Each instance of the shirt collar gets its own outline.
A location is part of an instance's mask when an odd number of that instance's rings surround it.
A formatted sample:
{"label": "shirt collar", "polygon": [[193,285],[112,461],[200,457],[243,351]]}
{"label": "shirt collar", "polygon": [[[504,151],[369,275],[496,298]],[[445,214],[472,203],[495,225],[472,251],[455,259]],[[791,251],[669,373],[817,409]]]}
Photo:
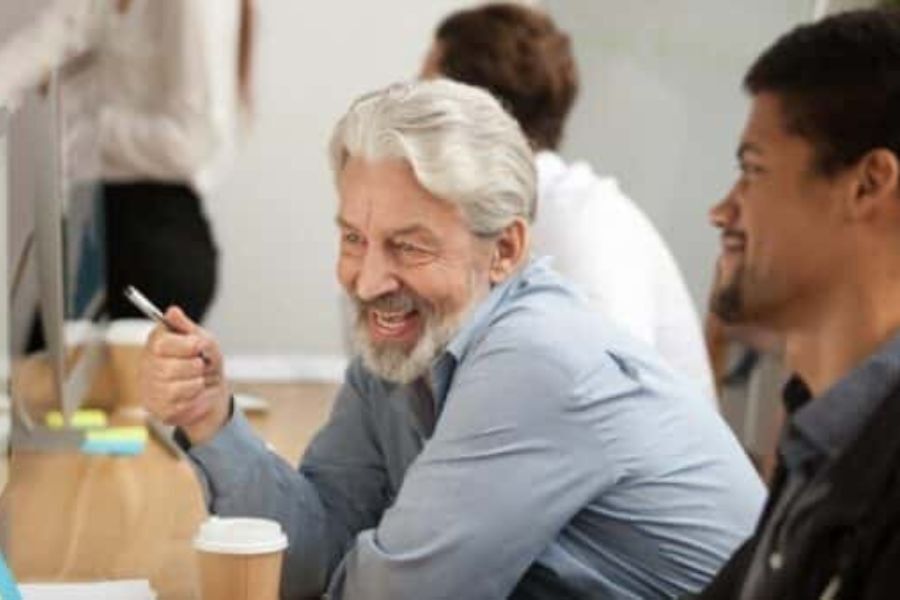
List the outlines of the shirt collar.
{"label": "shirt collar", "polygon": [[784,396],[785,404],[793,413],[780,445],[780,449],[787,466],[793,469],[807,462],[835,458],[856,438],[868,420],[895,386],[900,382],[900,334],[897,334],[864,362],[816,399],[810,401],[811,395],[805,385],[795,376],[785,387]]}
{"label": "shirt collar", "polygon": [[430,371],[430,385],[435,401],[438,415],[442,407],[457,365],[461,362],[474,342],[480,339],[490,325],[492,317],[500,307],[506,303],[512,290],[523,285],[526,280],[537,271],[545,269],[549,263],[547,258],[541,258],[530,262],[503,282],[493,287],[485,299],[476,305],[442,353],[432,363]]}

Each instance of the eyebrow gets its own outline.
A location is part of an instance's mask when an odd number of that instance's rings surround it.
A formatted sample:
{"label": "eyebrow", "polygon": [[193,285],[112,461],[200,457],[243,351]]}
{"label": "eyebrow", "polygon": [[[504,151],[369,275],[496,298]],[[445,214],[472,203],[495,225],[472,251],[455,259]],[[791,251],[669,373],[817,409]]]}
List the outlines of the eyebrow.
{"label": "eyebrow", "polygon": [[338,227],[352,229],[357,229],[356,227],[344,219],[338,214],[335,218],[335,222]]}
{"label": "eyebrow", "polygon": [[751,153],[759,155],[763,155],[764,153],[760,147],[756,145],[751,142],[742,142],[739,146],[736,152],[736,158],[739,160],[743,158],[747,153]]}
{"label": "eyebrow", "polygon": [[[419,234],[420,233],[425,235],[430,238],[434,238],[434,235],[432,231],[424,225],[419,223],[415,223],[389,232],[388,237],[392,237]],[[358,230],[359,228],[350,223],[340,216],[339,215],[335,217],[335,222],[339,227],[344,228]]]}
{"label": "eyebrow", "polygon": [[408,226],[392,231],[390,237],[404,236],[408,235],[423,234],[433,239],[434,235],[430,229],[421,224],[413,224]]}

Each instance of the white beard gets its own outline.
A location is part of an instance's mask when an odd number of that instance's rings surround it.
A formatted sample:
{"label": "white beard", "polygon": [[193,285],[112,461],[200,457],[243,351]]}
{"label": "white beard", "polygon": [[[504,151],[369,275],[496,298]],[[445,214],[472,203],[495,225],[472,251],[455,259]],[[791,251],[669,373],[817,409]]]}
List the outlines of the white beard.
{"label": "white beard", "polygon": [[433,362],[445,349],[457,332],[468,310],[464,310],[456,315],[446,317],[433,324],[434,316],[421,314],[426,319],[423,333],[412,349],[408,351],[393,344],[376,345],[371,342],[365,318],[358,318],[355,330],[355,344],[362,357],[364,365],[374,374],[386,380],[400,384],[410,383],[427,372]]}
{"label": "white beard", "polygon": [[366,309],[379,304],[379,300],[364,303],[352,295],[350,297],[355,306],[357,313],[354,342],[366,368],[374,374],[388,381],[400,384],[407,384],[427,373],[433,363],[446,348],[483,296],[477,292],[479,279],[486,276],[473,269],[470,273],[469,289],[470,293],[468,304],[456,313],[440,317],[421,299],[405,290],[398,292],[394,298],[380,299],[390,308],[400,311],[417,310],[424,323],[422,335],[410,351],[394,344],[386,343],[380,346],[372,342],[368,332]]}

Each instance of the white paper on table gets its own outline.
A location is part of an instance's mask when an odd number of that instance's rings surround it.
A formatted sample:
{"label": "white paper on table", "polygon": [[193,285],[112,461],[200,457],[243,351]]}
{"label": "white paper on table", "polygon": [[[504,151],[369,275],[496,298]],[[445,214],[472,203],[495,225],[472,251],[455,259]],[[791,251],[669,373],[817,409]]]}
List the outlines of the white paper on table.
{"label": "white paper on table", "polygon": [[118,580],[110,581],[83,583],[42,583],[20,584],[20,590],[23,600],[96,600],[100,599],[107,600],[156,600],[157,596],[147,580]]}

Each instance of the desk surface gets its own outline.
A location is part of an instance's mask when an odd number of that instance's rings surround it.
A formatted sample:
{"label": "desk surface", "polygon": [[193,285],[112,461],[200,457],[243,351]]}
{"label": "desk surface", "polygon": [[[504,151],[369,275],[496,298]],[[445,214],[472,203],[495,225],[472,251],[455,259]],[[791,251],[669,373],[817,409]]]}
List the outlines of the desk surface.
{"label": "desk surface", "polygon": [[[139,457],[103,457],[74,454],[15,454],[11,460],[8,485],[3,495],[3,542],[14,573],[21,581],[74,581],[125,578],[148,578],[162,600],[190,600],[198,598],[195,566],[191,540],[198,526],[206,515],[199,486],[188,462],[175,460],[154,440]],[[293,465],[326,417],[336,388],[331,385],[303,384],[235,384],[234,390],[258,395],[271,401],[270,412],[249,418],[253,426]]]}

